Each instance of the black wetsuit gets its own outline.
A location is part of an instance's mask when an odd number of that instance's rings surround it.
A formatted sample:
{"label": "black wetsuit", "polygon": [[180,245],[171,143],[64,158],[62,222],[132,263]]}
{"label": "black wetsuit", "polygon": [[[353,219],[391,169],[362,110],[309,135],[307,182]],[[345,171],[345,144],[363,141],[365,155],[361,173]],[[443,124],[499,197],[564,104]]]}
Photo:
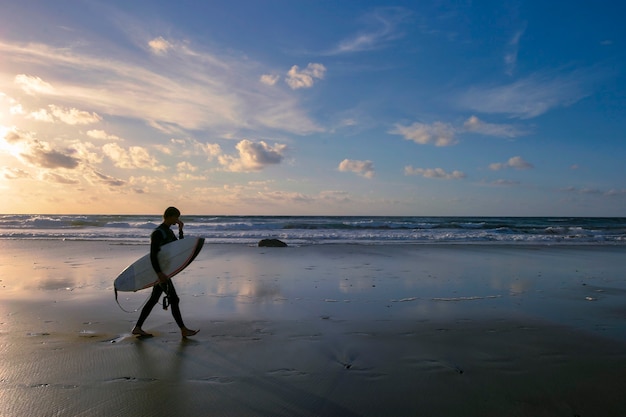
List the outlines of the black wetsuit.
{"label": "black wetsuit", "polygon": [[[160,296],[165,292],[168,299],[172,314],[179,328],[185,328],[179,306],[179,299],[171,280],[168,280],[167,283],[154,285],[151,296],[143,308],[137,323],[137,327],[141,328],[153,308],[159,301]],[[163,223],[153,231],[151,236],[150,257],[152,265],[156,273],[161,272],[157,257],[160,247],[177,239],[174,233],[167,224]],[[179,238],[183,238],[182,231]]]}

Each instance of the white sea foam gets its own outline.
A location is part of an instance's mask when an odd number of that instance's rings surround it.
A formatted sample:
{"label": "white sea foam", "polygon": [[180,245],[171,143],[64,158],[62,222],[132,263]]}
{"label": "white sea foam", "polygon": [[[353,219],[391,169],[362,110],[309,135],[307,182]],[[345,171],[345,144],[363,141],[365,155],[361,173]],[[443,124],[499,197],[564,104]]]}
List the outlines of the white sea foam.
{"label": "white sea foam", "polygon": [[[264,238],[278,238],[292,244],[317,244],[340,243],[356,244],[415,243],[432,243],[567,244],[626,244],[626,218],[520,218],[448,217],[388,217],[280,216],[184,216],[186,234],[205,237],[207,242],[253,244]],[[48,239],[103,240],[147,242],[150,232],[161,222],[157,216],[55,215],[0,215],[0,239]]]}

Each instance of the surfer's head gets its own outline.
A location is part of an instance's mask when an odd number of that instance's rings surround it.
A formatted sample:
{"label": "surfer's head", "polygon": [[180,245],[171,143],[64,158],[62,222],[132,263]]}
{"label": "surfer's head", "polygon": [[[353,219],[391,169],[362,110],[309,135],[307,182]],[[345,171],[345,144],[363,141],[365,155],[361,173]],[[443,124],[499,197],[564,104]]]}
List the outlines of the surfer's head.
{"label": "surfer's head", "polygon": [[163,215],[163,217],[164,219],[173,217],[178,218],[180,217],[181,213],[176,207],[168,207],[165,211]]}

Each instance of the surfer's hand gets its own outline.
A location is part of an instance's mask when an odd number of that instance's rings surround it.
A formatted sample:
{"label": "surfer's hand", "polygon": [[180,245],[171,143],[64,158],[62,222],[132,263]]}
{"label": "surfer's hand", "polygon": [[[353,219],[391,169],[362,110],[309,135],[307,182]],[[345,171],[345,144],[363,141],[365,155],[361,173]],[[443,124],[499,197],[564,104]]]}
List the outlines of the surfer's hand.
{"label": "surfer's hand", "polygon": [[179,239],[183,239],[184,237],[183,229],[184,225],[184,224],[179,218],[176,223],[177,225],[178,223],[179,233]]}
{"label": "surfer's hand", "polygon": [[160,284],[164,284],[167,283],[168,279],[167,275],[166,275],[162,272],[160,272],[156,275],[158,275],[158,279]]}

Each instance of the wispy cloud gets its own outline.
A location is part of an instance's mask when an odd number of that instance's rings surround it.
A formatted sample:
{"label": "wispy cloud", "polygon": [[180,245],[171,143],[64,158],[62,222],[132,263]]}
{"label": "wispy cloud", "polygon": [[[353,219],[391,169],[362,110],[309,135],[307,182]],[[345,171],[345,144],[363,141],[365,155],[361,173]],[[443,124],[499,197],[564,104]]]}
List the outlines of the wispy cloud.
{"label": "wispy cloud", "polygon": [[516,32],[512,37],[506,47],[506,50],[504,56],[505,72],[509,75],[513,75],[517,64],[518,53],[520,40],[526,29],[525,25],[524,27]]}
{"label": "wispy cloud", "polygon": [[[273,89],[269,91],[258,82],[258,64],[243,56],[218,54],[194,49],[188,43],[159,37],[146,41],[146,55],[139,55],[126,60],[126,52],[121,50],[108,51],[107,60],[90,54],[83,49],[57,48],[42,44],[13,44],[0,41],[0,54],[15,67],[28,65],[29,74],[10,75],[16,84],[10,85],[0,81],[0,91],[9,92],[17,86],[28,95],[44,96],[56,105],[71,103],[73,107],[100,114],[135,118],[164,131],[206,129],[215,132],[272,129],[298,134],[307,134],[323,130],[307,114],[295,95],[289,93],[289,89]],[[313,79],[323,76],[324,69],[317,67],[306,67],[303,73],[294,71],[295,85],[306,86]],[[47,74],[45,79],[36,74]],[[6,66],[5,74],[11,69]]]}
{"label": "wispy cloud", "polygon": [[504,179],[498,179],[496,180],[491,182],[490,184],[496,186],[502,186],[509,187],[521,185],[519,181]]}
{"label": "wispy cloud", "polygon": [[53,123],[59,121],[71,125],[81,125],[97,123],[102,120],[102,117],[95,113],[92,113],[74,108],[66,108],[50,104],[47,109],[42,109],[32,112],[25,117],[41,121]]}
{"label": "wispy cloud", "polygon": [[392,41],[400,38],[404,36],[401,26],[409,20],[412,14],[410,10],[400,7],[384,7],[375,10],[362,16],[360,20],[365,28],[362,30],[342,40],[334,47],[325,53],[329,55],[334,55],[372,50],[382,48]]}
{"label": "wispy cloud", "polygon": [[67,185],[76,185],[81,184],[79,180],[70,176],[65,175],[53,172],[46,172],[42,174],[42,179],[47,182],[49,182]]}
{"label": "wispy cloud", "polygon": [[584,195],[593,195],[609,197],[621,197],[626,196],[626,189],[611,189],[607,190],[598,188],[583,188],[571,186],[573,187],[569,187],[563,188],[559,191],[575,194]]}
{"label": "wispy cloud", "polygon": [[589,71],[579,70],[567,73],[559,72],[546,72],[536,73],[508,84],[487,86],[478,86],[472,87],[458,96],[458,103],[461,107],[482,113],[491,114],[504,114],[523,119],[535,118],[555,108],[571,105],[591,94],[594,82],[598,75]]}
{"label": "wispy cloud", "polygon": [[4,167],[1,172],[0,171],[5,179],[12,180],[28,178],[30,177],[30,174],[26,171],[21,169]]}
{"label": "wispy cloud", "polygon": [[475,116],[470,116],[462,125],[442,122],[438,121],[428,124],[417,122],[407,125],[396,123],[389,133],[403,136],[406,140],[410,140],[420,145],[434,145],[440,147],[456,145],[458,142],[458,136],[468,132],[497,137],[513,138],[528,134],[524,129],[508,124],[496,124],[484,122]]}
{"label": "wispy cloud", "polygon": [[30,95],[43,94],[51,94],[54,92],[54,88],[48,83],[42,80],[41,78],[24,74],[19,74],[15,76],[15,83],[25,92]]}

